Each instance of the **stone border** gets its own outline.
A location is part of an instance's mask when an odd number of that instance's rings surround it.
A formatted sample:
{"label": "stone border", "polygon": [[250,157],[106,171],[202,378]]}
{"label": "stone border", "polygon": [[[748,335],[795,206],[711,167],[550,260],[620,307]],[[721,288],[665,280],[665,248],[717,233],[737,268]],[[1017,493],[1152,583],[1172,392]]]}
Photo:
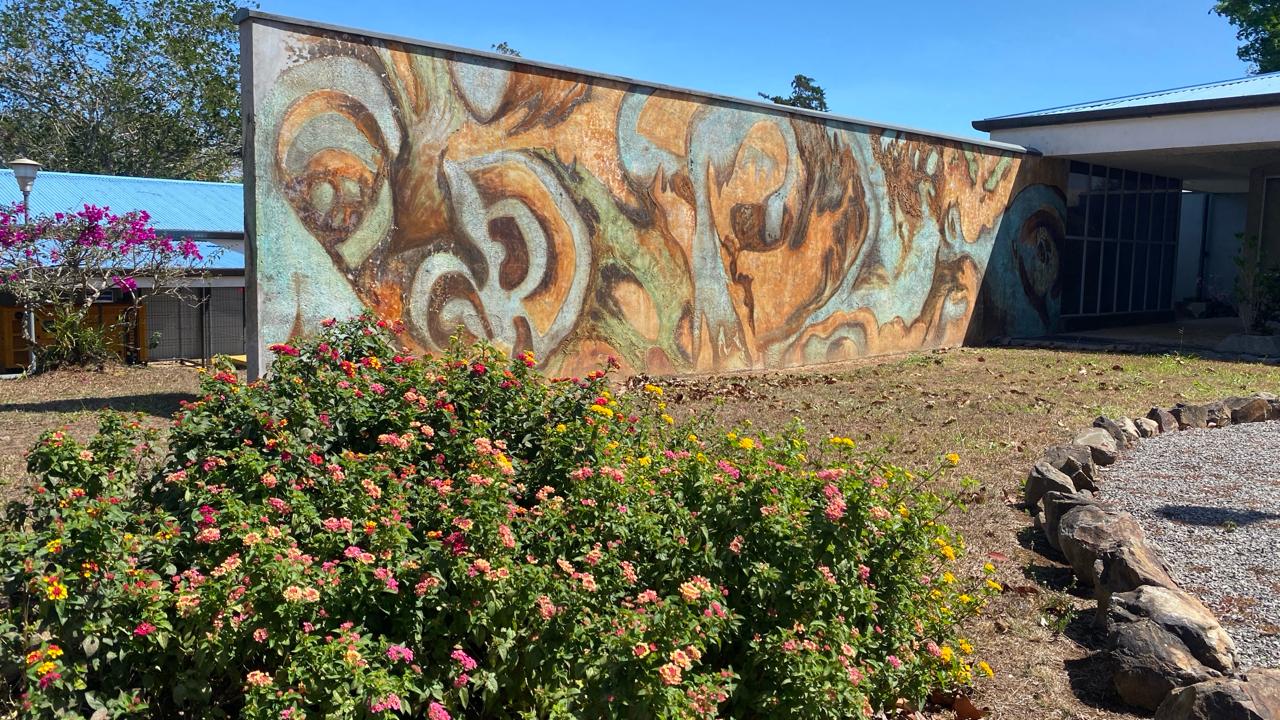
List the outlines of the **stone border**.
{"label": "stone border", "polygon": [[1107,630],[1107,651],[1115,664],[1114,687],[1127,704],[1155,711],[1156,720],[1205,720],[1231,718],[1280,719],[1280,669],[1251,670],[1246,674],[1238,667],[1234,644],[1211,611],[1196,598],[1180,589],[1170,575],[1168,568],[1131,513],[1117,511],[1100,499],[1096,467],[1110,465],[1142,438],[1193,428],[1216,428],[1236,424],[1280,420],[1280,397],[1260,393],[1204,404],[1179,404],[1169,409],[1154,407],[1144,418],[1098,418],[1068,443],[1047,448],[1031,469],[1024,486],[1024,503],[1049,545],[1063,554],[1080,582],[1095,588],[1098,624]]}

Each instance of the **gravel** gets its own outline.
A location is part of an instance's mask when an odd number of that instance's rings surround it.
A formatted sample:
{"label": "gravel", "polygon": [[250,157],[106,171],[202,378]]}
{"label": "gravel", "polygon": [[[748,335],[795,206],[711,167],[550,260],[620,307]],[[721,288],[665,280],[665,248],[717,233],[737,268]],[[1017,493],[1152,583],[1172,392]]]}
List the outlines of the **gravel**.
{"label": "gravel", "polygon": [[1280,422],[1263,422],[1217,429],[1174,432],[1143,440],[1101,473],[1102,499],[1133,514],[1170,567],[1175,580],[1213,610],[1235,642],[1242,667],[1280,667]]}

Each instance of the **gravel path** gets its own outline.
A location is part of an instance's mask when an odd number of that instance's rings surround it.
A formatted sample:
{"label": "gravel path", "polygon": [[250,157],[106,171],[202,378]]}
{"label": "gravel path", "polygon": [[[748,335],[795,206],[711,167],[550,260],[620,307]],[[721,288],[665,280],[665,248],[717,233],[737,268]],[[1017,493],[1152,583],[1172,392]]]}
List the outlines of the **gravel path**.
{"label": "gravel path", "polygon": [[1133,514],[1171,567],[1173,578],[1212,609],[1235,642],[1242,667],[1280,667],[1280,422],[1264,422],[1217,429],[1174,432],[1143,440],[1101,473],[1102,498]]}

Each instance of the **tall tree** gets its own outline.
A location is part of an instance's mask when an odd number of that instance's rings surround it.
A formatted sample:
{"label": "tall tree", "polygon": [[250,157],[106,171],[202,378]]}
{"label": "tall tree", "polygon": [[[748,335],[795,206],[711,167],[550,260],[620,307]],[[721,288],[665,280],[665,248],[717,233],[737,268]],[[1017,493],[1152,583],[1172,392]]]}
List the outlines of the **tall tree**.
{"label": "tall tree", "polygon": [[505,40],[499,43],[491,45],[492,49],[498,53],[503,55],[515,57],[520,57],[521,53],[516,49],[508,44]]}
{"label": "tall tree", "polygon": [[102,174],[225,180],[238,174],[240,146],[238,36],[232,17],[240,3],[233,0],[5,0],[0,5],[0,157],[29,156],[51,169]]}
{"label": "tall tree", "polygon": [[1237,56],[1242,60],[1251,64],[1253,73],[1264,73],[1280,71],[1280,0],[1217,0],[1212,12],[1228,19],[1237,29],[1237,39],[1244,43],[1237,49]]}
{"label": "tall tree", "polygon": [[796,74],[791,84],[792,94],[786,97],[780,96],[773,96],[763,93],[757,93],[763,98],[777,104],[806,109],[826,112],[828,108],[825,98],[825,90],[815,82],[813,78],[800,74]]}

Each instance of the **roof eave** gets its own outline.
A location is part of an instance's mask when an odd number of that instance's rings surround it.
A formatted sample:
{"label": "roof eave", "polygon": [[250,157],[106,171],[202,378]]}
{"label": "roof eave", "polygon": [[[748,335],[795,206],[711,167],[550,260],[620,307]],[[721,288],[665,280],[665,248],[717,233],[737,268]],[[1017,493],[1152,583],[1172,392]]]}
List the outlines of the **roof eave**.
{"label": "roof eave", "polygon": [[1280,93],[1264,94],[1139,106],[1070,112],[1042,115],[999,117],[972,121],[972,125],[976,130],[987,132],[997,130],[1048,126],[1110,120],[1140,118],[1168,115],[1247,109],[1280,105]]}

